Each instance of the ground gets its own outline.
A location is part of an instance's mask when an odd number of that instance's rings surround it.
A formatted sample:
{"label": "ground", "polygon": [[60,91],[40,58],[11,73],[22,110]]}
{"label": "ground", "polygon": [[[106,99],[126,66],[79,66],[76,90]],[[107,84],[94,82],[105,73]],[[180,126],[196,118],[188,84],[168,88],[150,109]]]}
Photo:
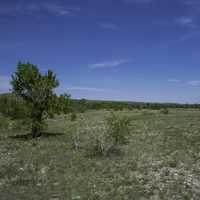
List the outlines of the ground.
{"label": "ground", "polygon": [[110,115],[110,111],[89,111],[78,115],[77,121],[70,121],[70,115],[57,116],[53,119],[47,120],[48,126],[45,134],[40,138],[36,139],[32,139],[26,134],[29,132],[20,126],[14,127],[14,122],[10,120],[8,128],[2,126],[0,130],[0,200],[7,200],[99,200],[145,200],[149,199],[156,200],[185,200],[200,200],[200,110],[185,110],[171,109],[167,115],[162,114],[158,111],[144,110],[120,111],[114,112],[118,115],[122,115],[130,117],[131,121],[131,129],[127,143],[120,146],[120,153],[114,154],[107,156],[91,155],[92,147],[95,142],[95,137],[99,137],[105,130],[105,123],[106,117]]}

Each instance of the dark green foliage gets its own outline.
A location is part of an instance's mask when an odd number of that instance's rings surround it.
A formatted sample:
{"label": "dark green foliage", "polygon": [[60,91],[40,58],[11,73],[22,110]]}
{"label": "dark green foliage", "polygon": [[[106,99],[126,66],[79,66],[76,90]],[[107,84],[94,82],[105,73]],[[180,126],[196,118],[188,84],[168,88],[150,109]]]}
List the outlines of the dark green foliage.
{"label": "dark green foliage", "polygon": [[48,70],[48,71],[45,75],[41,74],[37,66],[29,63],[19,63],[17,67],[17,71],[12,75],[12,79],[11,83],[13,87],[13,92],[17,95],[23,98],[27,103],[31,105],[32,133],[33,137],[36,137],[41,135],[42,124],[43,118],[44,116],[48,116],[48,114],[52,114],[54,103],[56,99],[56,97],[53,93],[53,89],[57,87],[59,84],[58,79],[57,81],[56,76],[52,71]]}
{"label": "dark green foliage", "polygon": [[30,116],[30,106],[21,98],[13,94],[2,94],[4,95],[0,95],[0,112],[3,116],[8,117],[12,119],[22,119],[26,118]]}
{"label": "dark green foliage", "polygon": [[0,115],[0,129],[5,129],[5,130],[9,128],[9,119],[4,117],[1,117]]}
{"label": "dark green foliage", "polygon": [[61,95],[57,98],[57,108],[58,106],[57,111],[58,109],[59,113],[63,113],[66,114],[70,112],[71,111],[70,108],[70,97],[72,97],[68,94],[65,93]]}
{"label": "dark green foliage", "polygon": [[161,115],[162,114],[166,114],[164,115],[169,114],[169,110],[166,108],[164,108],[160,110]]}
{"label": "dark green foliage", "polygon": [[72,114],[71,112],[71,117],[70,115],[71,121],[76,121],[77,117],[77,114],[73,112]]}
{"label": "dark green foliage", "polygon": [[104,109],[108,110],[121,111],[125,109],[131,110],[136,109],[140,110],[145,109],[156,110],[172,108],[190,108],[199,109],[200,107],[200,105],[198,104],[186,104],[166,103],[154,103],[134,102],[125,102],[109,101],[89,100],[83,99],[79,100],[75,99],[70,99],[70,104],[69,108],[72,110],[76,110],[74,111],[82,113],[85,112],[87,110],[99,110]]}

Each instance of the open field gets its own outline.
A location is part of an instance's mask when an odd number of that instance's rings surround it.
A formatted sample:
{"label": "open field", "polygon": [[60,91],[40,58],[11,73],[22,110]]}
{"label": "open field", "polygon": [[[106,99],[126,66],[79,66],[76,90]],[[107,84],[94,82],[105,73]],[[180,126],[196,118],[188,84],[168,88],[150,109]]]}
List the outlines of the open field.
{"label": "open field", "polygon": [[58,116],[53,119],[47,120],[48,126],[47,133],[40,138],[34,140],[25,135],[29,132],[24,129],[13,127],[13,122],[8,123],[8,128],[2,127],[0,130],[0,200],[7,200],[86,200],[134,200],[146,199],[181,200],[200,199],[200,110],[182,110],[169,110],[169,114],[164,115],[157,111],[146,110],[118,111],[115,114],[127,116],[131,119],[131,131],[126,144],[120,146],[120,152],[105,156],[91,155],[91,147],[94,143],[96,137],[100,137],[105,131],[105,118],[110,115],[110,111],[89,111],[82,114],[78,114],[77,120],[71,121],[69,115]]}

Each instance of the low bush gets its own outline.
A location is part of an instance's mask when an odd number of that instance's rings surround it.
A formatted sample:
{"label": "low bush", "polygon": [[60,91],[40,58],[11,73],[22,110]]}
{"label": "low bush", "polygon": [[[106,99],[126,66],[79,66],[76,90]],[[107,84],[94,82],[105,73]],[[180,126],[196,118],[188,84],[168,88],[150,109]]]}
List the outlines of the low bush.
{"label": "low bush", "polygon": [[[130,131],[130,118],[112,113],[111,114],[108,118],[107,116],[105,123],[100,124],[97,126],[89,126],[89,124],[87,120],[83,120],[84,122],[82,126],[77,129],[76,133],[75,135],[75,130],[72,139],[73,148],[74,146],[76,150],[80,148],[76,148],[82,146],[86,151],[86,155],[94,157],[95,156],[104,156],[121,155],[122,151],[121,153],[120,145],[124,144],[128,140],[127,136],[129,135]],[[83,145],[80,144],[83,142]],[[77,138],[77,134],[78,132],[78,136]],[[81,135],[81,139],[80,141],[80,137]]]}
{"label": "low bush", "polygon": [[130,118],[129,118],[125,116],[117,116],[116,114],[112,113],[111,112],[111,117],[110,115],[107,119],[107,132],[108,136],[112,138],[115,145],[120,144],[121,144],[125,142],[130,132]]}
{"label": "low bush", "polygon": [[77,117],[77,114],[76,113],[72,113],[71,116],[71,121],[76,121]]}
{"label": "low bush", "polygon": [[166,108],[164,108],[160,110],[160,113],[165,115],[168,114],[169,114],[169,110]]}

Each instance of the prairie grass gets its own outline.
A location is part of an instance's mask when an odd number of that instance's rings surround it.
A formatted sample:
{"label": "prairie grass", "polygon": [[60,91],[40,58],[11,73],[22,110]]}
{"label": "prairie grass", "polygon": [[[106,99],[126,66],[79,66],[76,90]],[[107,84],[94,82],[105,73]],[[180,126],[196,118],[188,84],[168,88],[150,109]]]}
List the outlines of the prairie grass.
{"label": "prairie grass", "polygon": [[[28,129],[22,125],[12,128],[10,124],[18,122],[6,120],[1,117],[0,136],[0,200],[20,200],[24,199],[29,200],[61,200],[65,199],[73,200],[77,199],[86,200],[135,200],[156,199],[167,200],[190,199],[199,200],[200,192],[200,111],[196,110],[170,109],[168,114],[164,115],[158,111],[117,111],[114,115],[129,117],[130,121],[130,126],[129,141],[120,147],[122,154],[115,156],[88,156],[87,151],[99,140],[101,141],[105,131],[106,118],[110,116],[110,111],[89,111],[78,115],[75,121],[71,120],[71,116],[67,115],[57,116],[53,119],[47,120],[48,128],[42,137],[34,140],[28,137]],[[102,145],[107,145],[103,139]]]}

